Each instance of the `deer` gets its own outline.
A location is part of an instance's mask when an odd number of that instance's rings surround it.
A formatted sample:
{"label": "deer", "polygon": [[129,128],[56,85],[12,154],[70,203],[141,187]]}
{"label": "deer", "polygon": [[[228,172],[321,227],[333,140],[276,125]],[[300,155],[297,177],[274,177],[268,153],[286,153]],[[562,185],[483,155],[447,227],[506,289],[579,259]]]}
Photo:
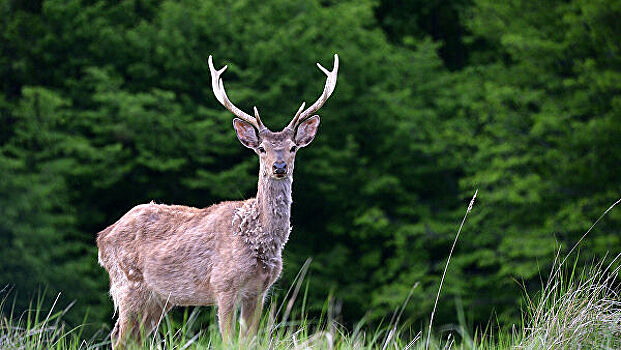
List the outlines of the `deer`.
{"label": "deer", "polygon": [[317,101],[307,108],[303,102],[289,124],[281,131],[273,132],[264,125],[255,106],[253,117],[236,107],[227,96],[221,76],[228,66],[216,70],[211,55],[208,59],[213,93],[218,101],[234,115],[233,127],[241,144],[255,152],[259,158],[259,174],[256,197],[241,201],[226,201],[203,208],[151,203],[135,206],[114,223],[97,234],[98,261],[110,276],[110,292],[118,318],[110,335],[113,348],[122,348],[128,339],[140,341],[144,333],[152,333],[163,316],[175,306],[216,305],[219,330],[224,341],[230,340],[236,310],[240,307],[240,338],[256,334],[266,296],[270,288],[279,277],[283,267],[282,252],[291,232],[292,183],[295,157],[298,150],[309,145],[314,139],[320,123],[320,117],[314,114],[323,106],[335,89],[339,65],[338,55],[334,54],[333,70],[329,71],[318,63],[316,64],[327,77],[323,91]]}

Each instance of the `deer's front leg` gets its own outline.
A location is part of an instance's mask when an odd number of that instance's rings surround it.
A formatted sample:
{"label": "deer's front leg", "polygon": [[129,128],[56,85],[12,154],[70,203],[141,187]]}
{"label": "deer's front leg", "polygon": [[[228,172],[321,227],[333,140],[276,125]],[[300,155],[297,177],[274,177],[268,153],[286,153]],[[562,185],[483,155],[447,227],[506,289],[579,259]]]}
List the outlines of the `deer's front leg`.
{"label": "deer's front leg", "polygon": [[255,335],[257,331],[260,322],[263,305],[263,294],[257,295],[244,297],[242,300],[241,315],[242,320],[240,330],[240,336],[250,337]]}
{"label": "deer's front leg", "polygon": [[236,298],[234,293],[229,293],[218,296],[218,319],[220,332],[225,343],[226,342],[230,341],[232,328],[233,316],[235,308],[235,304]]}

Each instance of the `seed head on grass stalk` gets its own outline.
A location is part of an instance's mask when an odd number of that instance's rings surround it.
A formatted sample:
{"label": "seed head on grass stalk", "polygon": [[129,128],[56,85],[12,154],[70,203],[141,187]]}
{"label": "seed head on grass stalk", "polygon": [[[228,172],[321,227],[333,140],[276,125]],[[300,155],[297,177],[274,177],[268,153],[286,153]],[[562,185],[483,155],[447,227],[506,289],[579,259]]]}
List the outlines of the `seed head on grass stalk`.
{"label": "seed head on grass stalk", "polygon": [[474,204],[478,192],[477,188],[470,202],[466,212],[462,220],[449,253],[448,259],[443,272],[438,290],[430,318],[427,336],[425,344],[425,350],[428,350],[433,322],[433,320],[444,280],[450,261],[452,255],[458,239],[466,219]]}

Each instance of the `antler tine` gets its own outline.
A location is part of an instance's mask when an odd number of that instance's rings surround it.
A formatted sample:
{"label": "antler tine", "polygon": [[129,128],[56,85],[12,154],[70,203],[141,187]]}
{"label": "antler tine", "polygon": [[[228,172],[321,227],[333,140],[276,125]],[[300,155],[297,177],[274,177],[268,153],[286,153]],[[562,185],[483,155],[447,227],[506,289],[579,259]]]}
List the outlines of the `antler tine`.
{"label": "antler tine", "polygon": [[255,120],[256,120],[259,126],[259,130],[261,130],[265,128],[265,127],[260,118],[260,116],[258,110],[256,106],[253,107]]}
{"label": "antler tine", "polygon": [[212,80],[212,88],[215,96],[219,102],[231,112],[238,117],[249,123],[259,130],[261,130],[265,127],[260,120],[255,106],[255,118],[244,112],[235,106],[229,99],[226,93],[221,75],[226,70],[228,66],[226,65],[219,70],[216,70],[213,63],[211,54],[208,59],[208,64],[210,69]]}
{"label": "antler tine", "polygon": [[339,61],[338,54],[334,54],[334,63],[332,71],[329,71],[322,66],[318,62],[317,65],[322,72],[327,76],[325,85],[322,94],[315,103],[314,103],[306,110],[302,111],[304,107],[304,102],[288,126],[290,128],[295,128],[299,123],[307,118],[321,108],[333,92],[335,88],[336,84],[339,65]]}
{"label": "antler tine", "polygon": [[305,106],[305,102],[303,102],[297,111],[294,117],[287,127],[292,128],[294,128],[297,124],[299,120],[299,118]]}

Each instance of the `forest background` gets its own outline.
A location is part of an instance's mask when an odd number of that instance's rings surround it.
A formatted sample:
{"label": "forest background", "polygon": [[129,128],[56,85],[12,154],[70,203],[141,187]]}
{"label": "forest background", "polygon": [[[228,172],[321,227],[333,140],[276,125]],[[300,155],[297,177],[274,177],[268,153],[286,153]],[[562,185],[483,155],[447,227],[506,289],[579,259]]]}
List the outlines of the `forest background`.
{"label": "forest background", "polygon": [[[318,312],[330,294],[345,326],[365,317],[375,324],[403,302],[414,282],[419,282],[404,316],[419,325],[428,319],[451,243],[468,201],[477,187],[480,193],[449,267],[435,323],[457,323],[456,310],[464,309],[469,325],[518,324],[523,290],[538,291],[558,249],[565,253],[621,192],[621,1],[589,0],[551,1],[490,0],[402,1],[245,1],[48,0],[44,1],[0,0],[0,289],[11,290],[17,310],[24,310],[42,289],[52,299],[61,291],[60,304],[77,301],[65,319],[78,325],[86,314],[95,327],[111,323],[112,303],[107,293],[108,276],[97,263],[96,234],[137,204],[151,202],[204,207],[222,200],[241,200],[255,195],[258,170],[257,157],[239,144],[231,126],[232,116],[213,97],[206,59],[211,53],[217,66],[229,65],[225,78],[230,99],[248,112],[256,104],[266,125],[275,129],[285,125],[302,101],[313,102],[320,93],[325,78],[314,62],[331,67],[333,53],[339,53],[341,66],[336,91],[320,112],[322,123],[315,142],[298,156],[294,185],[293,232],[285,250],[285,269],[274,293],[285,291],[306,259],[312,257],[308,288],[310,312]],[[579,265],[621,250],[621,211],[614,209],[581,246]]]}

